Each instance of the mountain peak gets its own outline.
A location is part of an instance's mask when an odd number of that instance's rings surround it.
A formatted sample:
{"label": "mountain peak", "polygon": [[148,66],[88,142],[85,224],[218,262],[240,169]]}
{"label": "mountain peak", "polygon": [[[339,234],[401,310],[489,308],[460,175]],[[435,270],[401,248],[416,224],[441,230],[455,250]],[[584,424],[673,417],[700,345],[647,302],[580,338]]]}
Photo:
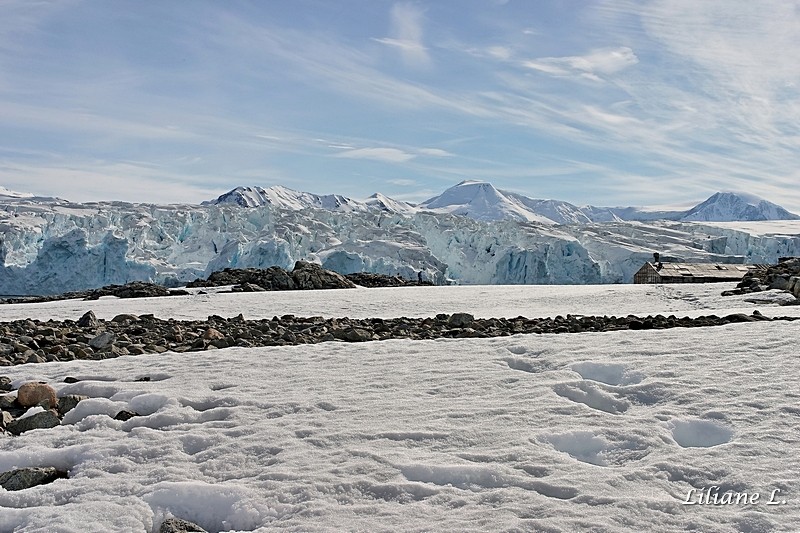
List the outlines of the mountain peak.
{"label": "mountain peak", "polygon": [[782,207],[778,205],[758,197],[750,193],[734,192],[718,192],[712,195],[706,200],[687,211],[680,219],[687,221],[715,221],[719,222],[732,221],[796,220],[800,218],[800,216],[791,213]]}

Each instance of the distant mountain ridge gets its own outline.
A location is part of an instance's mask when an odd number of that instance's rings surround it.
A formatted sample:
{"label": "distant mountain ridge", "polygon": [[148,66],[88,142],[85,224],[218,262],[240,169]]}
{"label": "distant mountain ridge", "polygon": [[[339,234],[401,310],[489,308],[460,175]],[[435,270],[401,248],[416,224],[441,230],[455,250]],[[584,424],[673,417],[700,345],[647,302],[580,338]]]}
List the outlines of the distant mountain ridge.
{"label": "distant mountain ridge", "polygon": [[404,215],[427,211],[463,216],[481,221],[514,220],[551,225],[568,225],[622,221],[650,221],[654,220],[720,222],[733,221],[798,220],[799,216],[776,204],[746,193],[718,192],[688,210],[658,211],[635,207],[600,207],[591,205],[580,207],[564,201],[535,199],[518,193],[497,189],[488,181],[466,180],[417,205],[393,199],[377,192],[364,202],[339,195],[319,195],[296,191],[280,186],[273,186],[265,189],[260,187],[238,187],[204,204],[255,207],[265,205],[294,210],[312,208],[336,211],[365,211],[374,209]]}

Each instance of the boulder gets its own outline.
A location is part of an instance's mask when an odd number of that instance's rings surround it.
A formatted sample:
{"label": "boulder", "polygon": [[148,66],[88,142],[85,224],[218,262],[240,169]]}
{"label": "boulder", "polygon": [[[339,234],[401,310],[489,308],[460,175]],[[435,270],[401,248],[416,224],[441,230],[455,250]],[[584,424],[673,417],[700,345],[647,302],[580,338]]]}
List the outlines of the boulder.
{"label": "boulder", "polygon": [[204,333],[202,338],[206,340],[220,340],[225,338],[225,335],[215,328],[209,326]]}
{"label": "boulder", "polygon": [[55,389],[46,383],[40,382],[29,382],[20,386],[17,392],[17,402],[23,407],[31,407],[39,405],[46,401],[45,408],[49,409],[57,406],[58,402]]}
{"label": "boulder", "polygon": [[11,391],[12,389],[12,382],[10,378],[6,376],[0,376],[0,391]]}
{"label": "boulder", "polygon": [[468,313],[455,313],[450,316],[448,320],[447,325],[452,328],[466,327],[474,322],[474,316]]}
{"label": "boulder", "polygon": [[791,293],[797,298],[800,298],[800,277],[794,276],[790,278]]}
{"label": "boulder", "polygon": [[159,529],[159,533],[206,533],[208,532],[196,524],[189,521],[177,518],[171,518],[164,520]]}
{"label": "boulder", "polygon": [[122,313],[124,314],[119,314],[115,316],[111,319],[112,322],[119,323],[134,322],[139,320],[138,316],[134,314]]}
{"label": "boulder", "polygon": [[355,288],[355,285],[340,274],[324,269],[319,265],[303,261],[297,261],[292,272],[292,278],[299,289],[315,290],[328,289]]}
{"label": "boulder", "polygon": [[17,419],[7,425],[7,430],[14,435],[19,435],[27,431],[38,429],[48,429],[60,425],[60,421],[57,415],[53,411],[49,410],[48,411],[40,412],[28,417]]}
{"label": "boulder", "polygon": [[67,477],[67,473],[59,470],[53,467],[28,467],[0,473],[0,484],[6,491],[17,491],[53,482],[57,479]]}
{"label": "boulder", "polygon": [[57,411],[62,418],[66,413],[75,408],[79,402],[89,398],[89,396],[70,394],[71,395],[66,395],[58,399]]}
{"label": "boulder", "polygon": [[90,327],[94,328],[99,327],[100,323],[93,312],[90,310],[80,317],[77,322],[77,326],[82,327]]}
{"label": "boulder", "polygon": [[2,410],[0,410],[0,429],[5,430],[9,424],[13,422],[14,418],[10,412]]}
{"label": "boulder", "polygon": [[89,342],[89,346],[94,349],[99,350],[111,345],[116,339],[116,335],[110,332],[103,332],[93,338]]}

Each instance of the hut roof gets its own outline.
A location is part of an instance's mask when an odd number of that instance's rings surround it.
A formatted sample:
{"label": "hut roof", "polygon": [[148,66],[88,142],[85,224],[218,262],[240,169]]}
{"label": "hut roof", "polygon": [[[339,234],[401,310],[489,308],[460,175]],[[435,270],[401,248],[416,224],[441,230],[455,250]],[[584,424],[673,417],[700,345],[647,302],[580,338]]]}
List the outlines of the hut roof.
{"label": "hut roof", "polygon": [[714,263],[660,263],[661,267],[653,263],[647,262],[661,277],[687,277],[720,278],[729,278],[732,280],[739,280],[749,271],[764,266],[762,265],[726,264]]}

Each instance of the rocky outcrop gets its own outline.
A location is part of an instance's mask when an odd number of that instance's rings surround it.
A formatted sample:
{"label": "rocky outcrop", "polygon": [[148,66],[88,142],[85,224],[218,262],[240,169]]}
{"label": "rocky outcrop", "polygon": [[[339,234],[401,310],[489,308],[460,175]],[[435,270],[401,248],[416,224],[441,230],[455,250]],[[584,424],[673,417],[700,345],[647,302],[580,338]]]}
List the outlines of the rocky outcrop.
{"label": "rocky outcrop", "polygon": [[0,303],[39,303],[69,299],[97,300],[101,297],[110,296],[121,298],[135,298],[156,297],[189,295],[187,291],[179,289],[169,289],[163,286],[151,283],[137,281],[119,285],[109,285],[96,289],[68,292],[56,295],[12,298],[0,299]]}
{"label": "rocky outcrop", "polygon": [[429,281],[423,281],[419,279],[415,280],[411,280],[398,276],[390,276],[381,274],[367,273],[362,272],[343,275],[345,278],[357,285],[369,288],[386,287],[421,286],[433,286],[434,284]]}
{"label": "rocky outcrop", "polygon": [[795,257],[782,259],[775,265],[771,265],[765,270],[747,272],[735,289],[722,292],[723,296],[746,294],[772,289],[784,290],[792,294],[800,300],[800,258]]}
{"label": "rocky outcrop", "polygon": [[292,278],[299,289],[307,289],[311,290],[324,289],[332,289],[355,288],[355,285],[340,274],[329,270],[324,269],[320,266],[313,263],[302,261],[297,261],[292,272]]}
{"label": "rocky outcrop", "polygon": [[304,261],[297,261],[291,272],[275,266],[265,269],[239,269],[229,268],[213,273],[205,280],[196,280],[188,284],[187,287],[205,287],[234,285],[233,292],[281,291],[286,290],[312,290],[350,288],[355,288],[354,284],[343,276],[335,272],[327,270],[316,264]]}

